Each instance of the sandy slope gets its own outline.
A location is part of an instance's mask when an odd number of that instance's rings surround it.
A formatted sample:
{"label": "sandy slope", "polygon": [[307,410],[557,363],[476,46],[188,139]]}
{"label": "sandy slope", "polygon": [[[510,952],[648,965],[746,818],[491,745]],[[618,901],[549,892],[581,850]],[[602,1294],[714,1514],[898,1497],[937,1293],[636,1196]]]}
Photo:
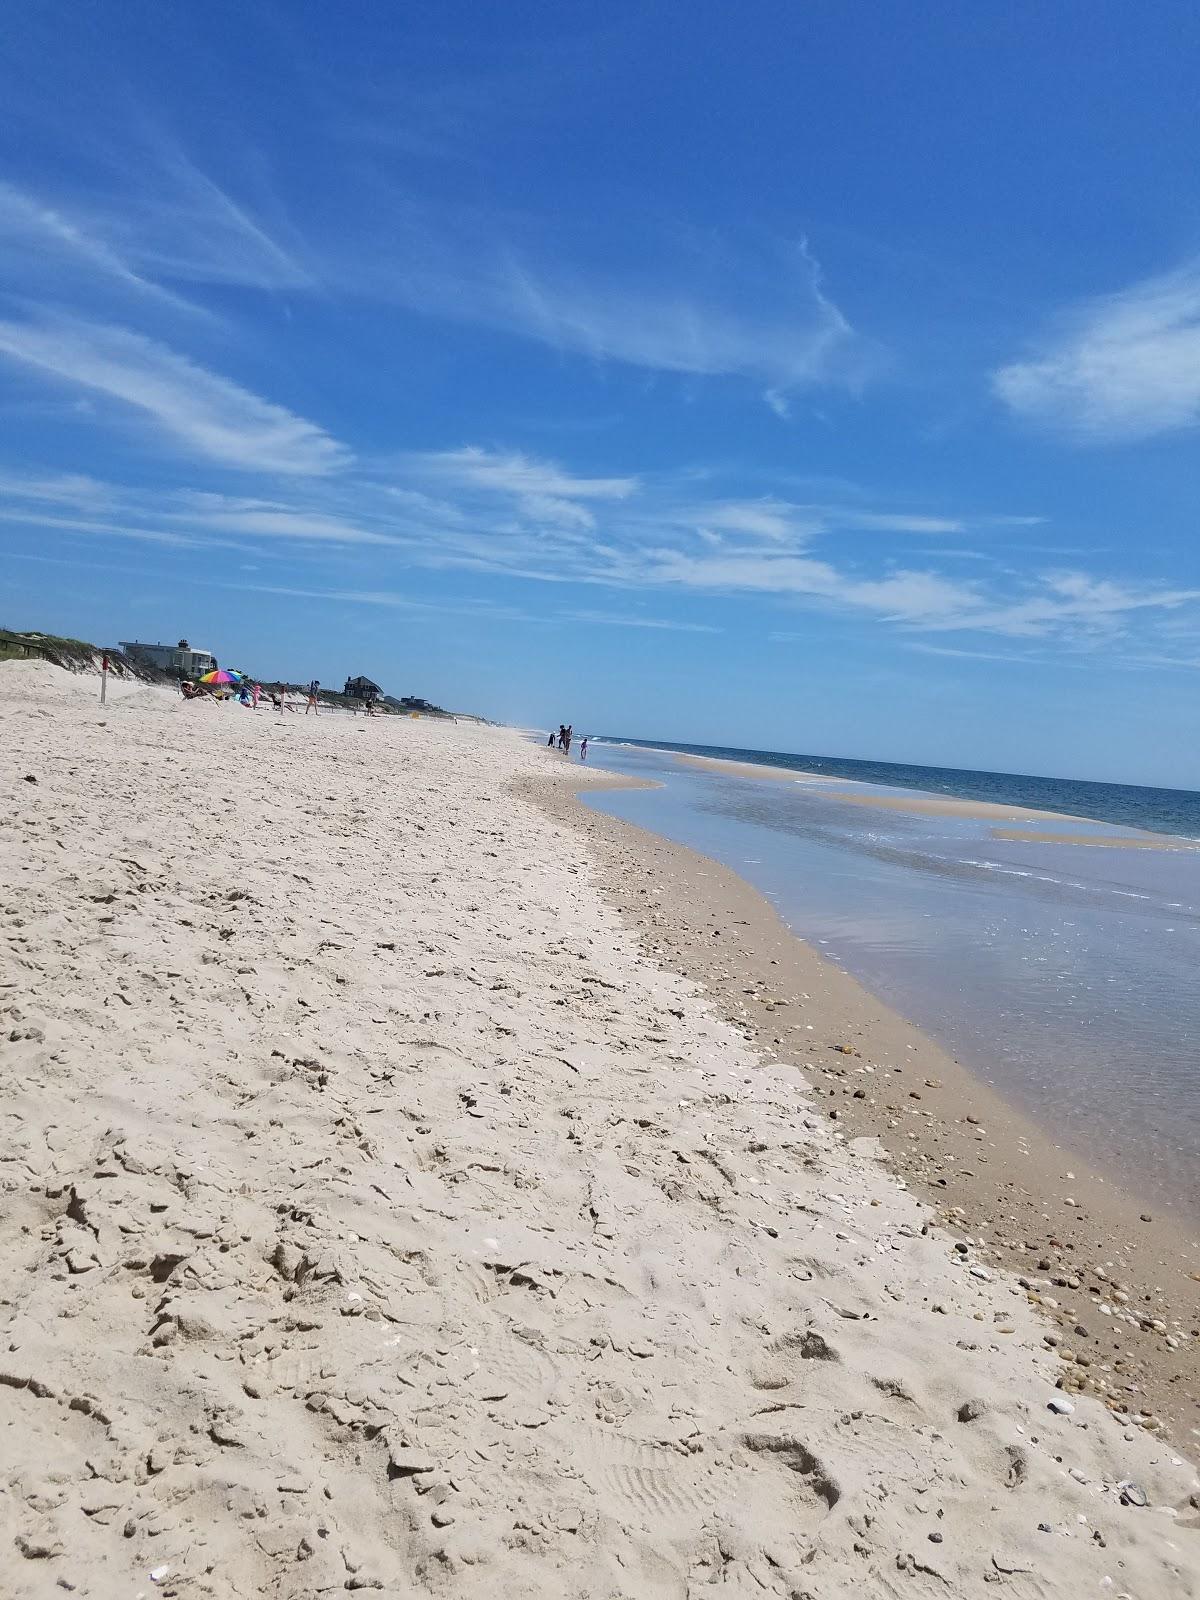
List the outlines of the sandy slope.
{"label": "sandy slope", "polygon": [[[0,1591],[5,1594],[310,1596],[368,1587],[394,1596],[771,1596],[1185,1596],[1200,1593],[1195,1473],[1166,1446],[1083,1401],[1062,1418],[1025,1298],[997,1279],[977,1277],[879,1164],[838,1144],[786,1066],[764,1067],[683,981],[641,959],[563,832],[510,792],[515,773],[566,777],[553,757],[497,730],[195,707],[141,690],[100,712],[91,684],[0,667],[0,769],[12,801],[0,827],[3,882],[0,1437]],[[1150,1505],[1122,1505],[1114,1485],[1130,1477]]]}

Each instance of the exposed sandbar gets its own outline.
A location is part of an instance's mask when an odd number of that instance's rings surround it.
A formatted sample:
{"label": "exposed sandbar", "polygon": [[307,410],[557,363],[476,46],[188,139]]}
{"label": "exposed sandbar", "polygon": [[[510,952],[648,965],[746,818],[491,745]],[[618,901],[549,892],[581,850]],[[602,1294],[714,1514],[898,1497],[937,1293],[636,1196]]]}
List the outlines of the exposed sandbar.
{"label": "exposed sandbar", "polygon": [[664,750],[659,753],[673,756],[678,762],[730,775],[776,782],[789,781],[802,786],[821,785],[823,797],[848,804],[918,814],[1012,821],[1035,819],[1078,822],[1080,818],[1030,807],[932,795],[917,791],[907,794],[865,794],[840,787],[848,781],[844,778],[783,768],[680,753]]}
{"label": "exposed sandbar", "polygon": [[1146,832],[1117,836],[1109,834],[1065,833],[1019,829],[996,829],[989,830],[992,837],[1015,842],[1062,844],[1111,849],[1193,852],[1200,848],[1196,841],[1183,838]]}

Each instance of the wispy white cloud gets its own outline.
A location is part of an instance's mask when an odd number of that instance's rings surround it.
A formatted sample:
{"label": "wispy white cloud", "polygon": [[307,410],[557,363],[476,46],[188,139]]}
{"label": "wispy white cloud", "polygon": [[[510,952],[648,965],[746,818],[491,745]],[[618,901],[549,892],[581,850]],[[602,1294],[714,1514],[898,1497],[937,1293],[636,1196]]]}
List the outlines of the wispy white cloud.
{"label": "wispy white cloud", "polygon": [[641,570],[646,582],[717,592],[747,592],[811,598],[870,612],[895,622],[943,622],[947,617],[962,616],[978,604],[975,585],[954,581],[928,571],[895,571],[878,578],[864,578],[824,560],[804,556],[747,549],[732,552],[691,554],[676,549],[651,552]]}
{"label": "wispy white cloud", "polygon": [[131,144],[120,157],[109,163],[110,184],[97,183],[75,200],[75,209],[87,219],[91,235],[105,242],[140,273],[154,280],[201,284],[220,284],[267,291],[312,290],[319,286],[307,247],[287,220],[277,197],[264,190],[260,179],[246,185],[256,192],[256,202],[222,184],[191,160],[178,141],[145,120],[137,125]]}
{"label": "wispy white cloud", "polygon": [[401,458],[402,469],[445,491],[511,499],[518,513],[531,523],[581,533],[594,529],[596,517],[588,502],[622,501],[633,495],[639,486],[635,477],[579,477],[556,465],[518,453],[493,452],[473,446],[450,451],[413,453]]}
{"label": "wispy white cloud", "polygon": [[260,501],[240,501],[235,498],[211,494],[188,496],[170,515],[196,529],[212,529],[245,537],[355,545],[397,546],[407,542],[343,516]]}
{"label": "wispy white cloud", "polygon": [[808,241],[691,232],[677,224],[627,226],[565,215],[520,215],[422,200],[369,177],[373,164],[358,168],[336,201],[305,192],[303,230],[253,161],[226,151],[221,179],[199,166],[173,137],[144,117],[132,120],[119,147],[92,152],[88,181],[42,196],[11,186],[0,190],[0,236],[14,230],[124,290],[197,312],[179,289],[211,284],[292,293],[333,292],[492,330],[594,362],[699,378],[733,377],[753,382],[782,417],[800,389],[859,387],[879,366],[879,353],[853,327],[826,287]]}
{"label": "wispy white cloud", "polygon": [[868,615],[908,631],[973,633],[1092,646],[1123,638],[1132,617],[1159,619],[1200,603],[1200,589],[1151,584],[1120,583],[1079,572],[1051,572],[1006,585],[954,579],[933,570],[898,569],[873,577],[830,561],[754,549],[697,553],[671,549],[653,552],[641,562],[637,580],[653,586],[670,586],[716,593],[765,593]]}
{"label": "wispy white cloud", "polygon": [[908,641],[905,646],[908,651],[941,658],[969,659],[1027,664],[1037,664],[1044,658],[1027,653],[1003,652],[969,649],[935,645],[919,641]]}
{"label": "wispy white cloud", "polygon": [[[540,607],[537,615],[589,625],[695,632],[721,631],[711,607],[728,596],[768,597],[781,612],[820,609],[924,639],[930,652],[981,651],[969,640],[1007,639],[1084,651],[1117,646],[1146,655],[1152,644],[1200,637],[1200,589],[1178,584],[1132,582],[1075,568],[1023,573],[996,559],[979,569],[948,569],[940,547],[920,549],[931,530],[979,531],[993,547],[1003,520],[988,514],[953,516],[867,504],[859,492],[845,504],[799,505],[767,493],[695,497],[696,474],[633,475],[584,473],[521,454],[474,448],[408,456],[336,474],[314,475],[249,496],[205,490],[124,489],[84,475],[0,473],[0,521],[14,527],[252,550],[268,547],[316,562],[337,554],[339,585],[279,587],[296,597],[402,609],[426,604],[386,577],[402,569],[472,572],[513,583],[532,581],[637,598],[631,604],[580,606],[578,591],[560,609]],[[685,595],[705,596],[708,615],[702,623],[686,614]],[[851,532],[886,533],[886,539],[844,539]],[[937,642],[951,633],[968,639],[963,645]]]}
{"label": "wispy white cloud", "polygon": [[999,558],[994,550],[979,550],[949,546],[935,546],[933,547],[913,547],[908,552],[909,558],[925,559],[930,558],[941,561],[950,560],[964,560],[996,565]]}
{"label": "wispy white cloud", "polygon": [[1064,316],[1062,329],[1026,359],[1001,367],[993,376],[994,391],[1015,412],[1086,441],[1138,439],[1200,423],[1200,261],[1193,261],[1173,272],[1141,282],[1120,293],[1091,301]]}
{"label": "wispy white cloud", "polygon": [[867,511],[853,512],[842,509],[840,516],[831,508],[826,508],[829,515],[834,516],[846,527],[858,530],[932,535],[961,533],[966,531],[967,524],[961,519],[918,515],[895,512],[879,513]]}
{"label": "wispy white cloud", "polygon": [[72,473],[61,473],[42,476],[7,472],[0,468],[0,495],[24,500],[43,501],[59,504],[91,506],[112,504],[116,492],[112,486],[86,474]]}
{"label": "wispy white cloud", "polygon": [[290,474],[325,474],[347,465],[350,453],[317,426],[207,370],[165,346],[128,329],[76,319],[62,318],[37,322],[0,322],[0,354],[64,383],[108,397],[134,409],[192,455],[241,469]]}
{"label": "wispy white cloud", "polygon": [[68,534],[87,534],[183,548],[199,546],[203,542],[176,531],[142,526],[130,526],[121,522],[65,516],[55,516],[23,509],[0,508],[0,521],[22,527],[56,531]]}
{"label": "wispy white cloud", "polygon": [[105,284],[195,316],[205,315],[198,307],[135,270],[116,248],[91,232],[86,225],[10,183],[0,181],[0,241],[7,245],[0,268],[6,281],[18,289],[44,288],[52,263],[58,263],[89,278],[98,278]]}
{"label": "wispy white cloud", "polygon": [[279,585],[238,584],[232,585],[218,584],[213,586],[236,588],[241,591],[274,595],[282,597],[376,607],[413,613],[445,614],[469,617],[481,621],[515,621],[523,623],[535,623],[546,619],[522,609],[485,600],[430,601],[388,590],[322,588],[316,589]]}
{"label": "wispy white cloud", "polygon": [[[248,540],[301,545],[376,546],[406,549],[414,544],[413,538],[389,533],[386,514],[381,518],[377,507],[363,506],[361,515],[351,515],[335,508],[204,491],[126,489],[79,474],[40,479],[0,471],[0,521],[119,537],[194,545],[211,543],[243,548]],[[43,510],[46,504],[57,508],[53,515]]]}
{"label": "wispy white cloud", "polygon": [[627,627],[664,631],[713,634],[723,632],[719,627],[672,619],[616,614],[585,609],[568,611],[562,614],[567,620],[580,623],[606,626]]}
{"label": "wispy white cloud", "polygon": [[1042,575],[1026,596],[1000,605],[975,604],[965,622],[949,624],[1018,637],[1048,636],[1068,631],[1079,637],[1110,637],[1122,631],[1125,618],[1134,613],[1170,613],[1200,601],[1200,589],[1151,584],[1120,583],[1079,572],[1055,572]]}
{"label": "wispy white cloud", "polygon": [[472,486],[494,492],[514,495],[583,500],[624,500],[638,488],[638,478],[622,476],[580,477],[555,464],[537,460],[521,453],[492,452],[478,447],[467,447],[450,451],[411,453],[402,459],[410,470],[451,484]]}
{"label": "wispy white cloud", "polygon": [[791,394],[810,387],[859,387],[879,366],[879,354],[855,331],[823,285],[821,271],[806,242],[735,247],[667,232],[651,240],[643,229],[644,260],[614,260],[610,247],[606,269],[596,270],[596,240],[566,219],[520,219],[485,213],[456,215],[393,195],[385,211],[393,234],[385,244],[376,228],[373,247],[329,265],[325,275],[424,314],[471,323],[599,362],[696,377],[737,377],[761,385],[768,405],[786,417]]}
{"label": "wispy white cloud", "polygon": [[756,499],[699,501],[679,508],[680,520],[689,524],[710,543],[717,543],[730,534],[793,547],[832,531],[936,535],[967,532],[968,524],[962,519],[899,511],[874,510],[852,503],[793,503],[770,494]]}
{"label": "wispy white cloud", "polygon": [[1192,674],[1200,669],[1200,656],[1192,657],[1184,657],[1155,654],[1145,654],[1126,658],[1130,664],[1141,667],[1177,669]]}
{"label": "wispy white cloud", "polygon": [[808,256],[798,251],[784,299],[791,304],[758,317],[733,293],[727,304],[666,294],[656,287],[586,279],[580,274],[527,267],[512,257],[490,284],[480,311],[490,309],[495,324],[560,349],[653,370],[701,376],[735,375],[765,381],[776,411],[785,411],[784,396],[796,387],[840,381],[844,375],[837,358],[849,355],[854,340],[847,320],[819,288],[819,278]]}
{"label": "wispy white cloud", "polygon": [[[119,151],[104,146],[94,151],[89,181],[79,178],[51,194],[0,181],[0,285],[26,304],[69,303],[83,308],[91,318],[145,314],[159,324],[185,317],[189,323],[225,324],[227,319],[179,286],[227,285],[245,289],[307,291],[319,288],[312,270],[300,259],[304,248],[279,216],[275,222],[291,236],[286,246],[255,210],[190,161],[175,141],[143,120],[133,120]],[[259,201],[281,211],[273,196],[259,194]]]}
{"label": "wispy white cloud", "polygon": [[816,525],[803,519],[799,508],[770,495],[756,500],[733,500],[696,506],[687,514],[699,530],[720,535],[733,533],[774,542],[791,541],[817,529]]}

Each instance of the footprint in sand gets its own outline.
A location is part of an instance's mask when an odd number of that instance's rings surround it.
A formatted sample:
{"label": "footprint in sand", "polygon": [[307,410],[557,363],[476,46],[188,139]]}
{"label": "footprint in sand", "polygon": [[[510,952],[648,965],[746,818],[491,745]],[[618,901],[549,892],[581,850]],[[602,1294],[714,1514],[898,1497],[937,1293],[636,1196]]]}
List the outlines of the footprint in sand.
{"label": "footprint in sand", "polygon": [[729,1481],[704,1454],[689,1455],[626,1437],[609,1429],[572,1425],[572,1461],[582,1477],[598,1491],[608,1495],[631,1512],[639,1512],[654,1518],[693,1517],[707,1512],[729,1495]]}
{"label": "footprint in sand", "polygon": [[822,1502],[831,1511],[841,1499],[841,1488],[818,1457],[796,1435],[755,1432],[744,1435],[742,1441],[745,1448],[755,1454],[773,1459],[804,1481],[806,1487],[815,1500]]}
{"label": "footprint in sand", "polygon": [[751,1365],[749,1376],[754,1387],[761,1390],[772,1391],[786,1388],[799,1377],[804,1363],[812,1361],[841,1363],[841,1355],[815,1327],[801,1330],[790,1331],[772,1341],[765,1355]]}

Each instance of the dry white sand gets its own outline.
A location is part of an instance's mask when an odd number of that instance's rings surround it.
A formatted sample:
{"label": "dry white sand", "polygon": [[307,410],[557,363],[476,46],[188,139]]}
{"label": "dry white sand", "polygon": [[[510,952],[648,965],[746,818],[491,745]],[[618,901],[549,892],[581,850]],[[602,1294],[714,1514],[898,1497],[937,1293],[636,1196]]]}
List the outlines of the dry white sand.
{"label": "dry white sand", "polygon": [[100,710],[93,681],[22,663],[0,667],[3,1082],[0,1397],[0,1591],[9,1596],[312,1596],[366,1587],[398,1596],[757,1597],[1184,1597],[1200,1593],[1196,1473],[1168,1444],[1080,1397],[1070,1415],[1053,1415],[1054,1375],[1024,1295],[956,1249],[866,1147],[848,1148],[806,1102],[795,1070],[760,1062],[687,983],[639,956],[570,836],[511,792],[515,775],[566,782],[566,764],[498,729],[194,706],[139,687]]}

